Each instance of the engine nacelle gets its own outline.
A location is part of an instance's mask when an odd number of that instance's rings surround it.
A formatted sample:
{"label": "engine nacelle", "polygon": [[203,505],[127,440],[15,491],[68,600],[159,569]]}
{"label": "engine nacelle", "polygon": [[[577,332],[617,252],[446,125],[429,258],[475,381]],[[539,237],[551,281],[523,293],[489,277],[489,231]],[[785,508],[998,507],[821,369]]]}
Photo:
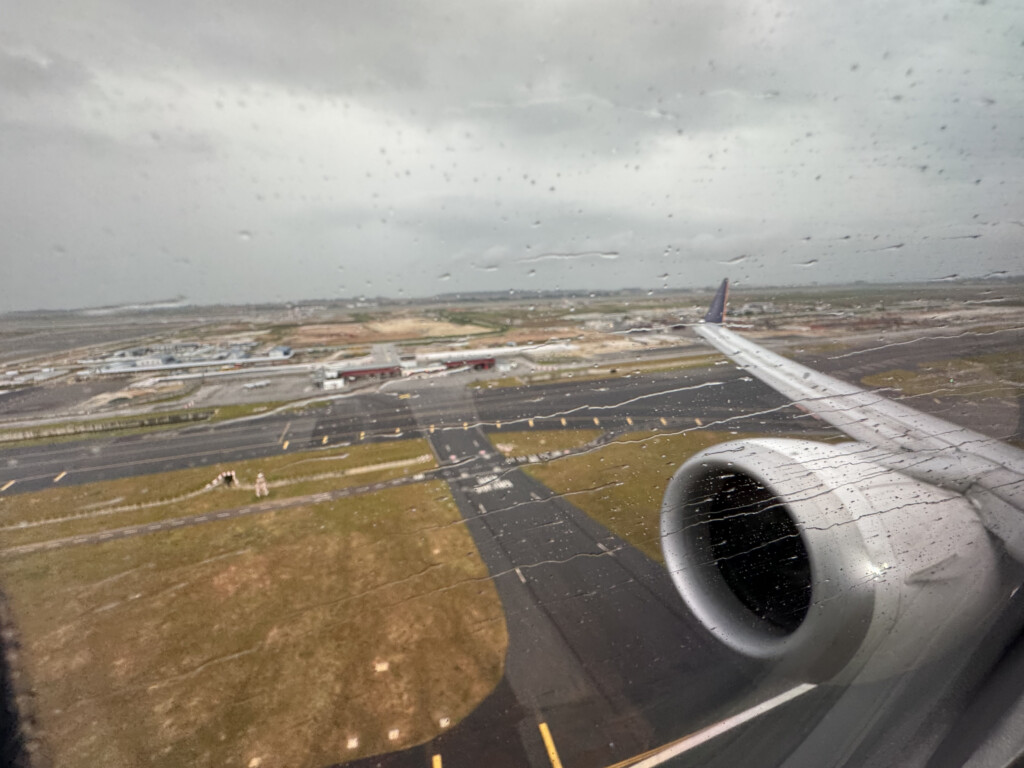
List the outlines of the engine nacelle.
{"label": "engine nacelle", "polygon": [[871,449],[856,443],[833,445],[786,439],[758,439],[720,444],[695,455],[679,469],[666,490],[661,516],[662,547],[672,579],[690,609],[719,640],[747,657],[776,662],[783,671],[811,682],[881,679],[943,656],[981,626],[997,600],[998,566],[996,549],[968,501],[960,495],[902,475],[868,458]]}

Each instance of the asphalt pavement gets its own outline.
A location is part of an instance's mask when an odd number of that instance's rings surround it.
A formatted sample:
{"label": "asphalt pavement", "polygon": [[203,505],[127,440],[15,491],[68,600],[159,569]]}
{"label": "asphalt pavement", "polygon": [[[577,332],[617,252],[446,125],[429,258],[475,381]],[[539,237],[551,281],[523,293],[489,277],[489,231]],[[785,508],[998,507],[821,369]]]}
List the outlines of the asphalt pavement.
{"label": "asphalt pavement", "polygon": [[820,430],[819,425],[796,410],[772,390],[732,368],[721,367],[701,375],[647,377],[497,390],[478,394],[451,380],[417,382],[417,390],[404,399],[398,394],[362,394],[335,400],[330,406],[289,413],[117,437],[87,437],[46,445],[15,446],[0,450],[0,487],[6,495],[52,488],[55,483],[78,484],[254,459],[289,452],[432,435],[431,429],[441,431],[481,426],[486,429],[595,429],[625,431],[641,429],[684,429],[701,425],[734,431],[751,430],[796,434]]}
{"label": "asphalt pavement", "polygon": [[[407,382],[383,393],[350,395],[335,399],[328,408],[116,438],[90,437],[42,446],[14,446],[0,449],[0,489],[14,481],[3,493],[19,493],[51,487],[55,478],[68,485],[269,456],[287,450],[316,449],[328,444],[392,439],[430,434],[428,429],[483,425],[486,429],[569,428],[631,429],[680,428],[700,425],[726,429],[792,434],[819,428],[811,419],[798,413],[784,398],[726,362],[706,368],[586,381],[565,381],[527,387],[469,390],[462,375]],[[876,347],[818,355],[796,352],[803,362],[854,383],[872,373],[955,357],[1000,353],[1024,346],[1024,330],[1005,331],[928,336],[891,343],[881,339]],[[911,406],[1000,438],[1024,439],[1024,402],[995,397],[965,399],[942,396],[905,398]],[[58,396],[44,392],[25,396],[41,402]]]}
{"label": "asphalt pavement", "polygon": [[[9,493],[234,461],[341,444],[426,436],[443,467],[434,476],[445,478],[502,599],[510,637],[503,682],[470,718],[426,745],[355,763],[359,765],[426,766],[441,754],[444,766],[563,765],[567,768],[613,764],[711,725],[793,684],[716,644],[684,607],[664,569],[493,451],[486,433],[505,429],[594,428],[610,431],[704,427],[801,435],[821,427],[771,390],[728,364],[705,369],[519,388],[471,391],[456,377],[419,382],[391,393],[351,396],[334,401],[329,408],[117,438],[90,438],[47,446],[27,446],[0,450],[0,488]],[[819,734],[834,732],[835,723],[819,728],[826,718],[838,719],[842,728],[880,728],[869,716],[871,703],[895,697],[904,681],[891,681],[885,690],[818,688],[675,760],[682,765],[773,765],[802,753],[810,765],[831,747]],[[833,357],[831,372],[855,380],[863,367],[893,366],[892,349],[878,349],[853,366],[848,357]],[[938,350],[923,346],[914,353],[924,359]],[[117,535],[146,535],[140,526]]]}

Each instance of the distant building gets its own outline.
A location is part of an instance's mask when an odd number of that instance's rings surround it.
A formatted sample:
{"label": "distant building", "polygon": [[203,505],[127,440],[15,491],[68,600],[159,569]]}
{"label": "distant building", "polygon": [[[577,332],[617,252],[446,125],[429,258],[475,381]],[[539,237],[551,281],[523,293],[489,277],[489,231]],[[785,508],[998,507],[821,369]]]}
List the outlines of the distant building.
{"label": "distant building", "polygon": [[347,365],[339,365],[335,364],[323,367],[322,373],[324,388],[329,388],[325,385],[330,381],[354,381],[366,378],[375,378],[386,379],[400,376],[402,372],[401,365],[388,365],[382,366],[364,358],[361,362]]}
{"label": "distant building", "polygon": [[767,301],[765,302],[748,302],[739,307],[734,308],[729,312],[735,316],[745,316],[767,314],[779,314],[780,310],[773,302]]}

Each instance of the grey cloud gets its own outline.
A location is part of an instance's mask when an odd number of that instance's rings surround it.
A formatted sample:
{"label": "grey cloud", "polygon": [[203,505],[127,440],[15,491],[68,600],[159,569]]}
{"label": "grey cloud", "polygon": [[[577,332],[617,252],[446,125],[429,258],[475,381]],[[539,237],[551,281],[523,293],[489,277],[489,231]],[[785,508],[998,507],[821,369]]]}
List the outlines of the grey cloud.
{"label": "grey cloud", "polygon": [[90,80],[90,74],[87,68],[77,62],[52,52],[42,53],[17,52],[0,48],[0,93],[15,94],[20,96],[31,95],[38,93],[60,93],[80,88]]}
{"label": "grey cloud", "polygon": [[[58,12],[44,4],[4,4],[0,46],[0,256],[7,261],[0,305],[13,307],[133,301],[180,293],[197,302],[549,286],[590,288],[711,282],[726,271],[747,282],[925,278],[965,272],[1018,271],[1019,228],[1005,224],[1023,208],[1024,96],[1015,71],[1024,12],[1010,6],[936,2],[873,6],[822,2],[510,2],[404,4],[338,2],[215,4],[83,0]],[[544,253],[616,252],[617,258],[542,259]],[[975,235],[976,214],[988,223],[980,238],[945,240],[948,235]],[[897,252],[875,251],[886,243],[905,243]]]}

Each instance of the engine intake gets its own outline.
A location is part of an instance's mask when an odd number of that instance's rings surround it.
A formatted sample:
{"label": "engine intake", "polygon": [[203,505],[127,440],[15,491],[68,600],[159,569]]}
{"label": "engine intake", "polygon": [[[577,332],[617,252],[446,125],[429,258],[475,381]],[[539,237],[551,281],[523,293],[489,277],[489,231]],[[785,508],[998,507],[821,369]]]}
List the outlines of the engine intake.
{"label": "engine intake", "polygon": [[785,439],[762,439],[720,444],[695,455],[678,470],[667,489],[662,508],[661,528],[664,556],[674,583],[691,610],[717,639],[748,657],[775,662],[786,671],[808,681],[876,679],[904,671],[949,652],[982,622],[997,600],[997,556],[988,534],[963,496],[922,482],[882,466],[869,448],[855,443],[832,445]]}

